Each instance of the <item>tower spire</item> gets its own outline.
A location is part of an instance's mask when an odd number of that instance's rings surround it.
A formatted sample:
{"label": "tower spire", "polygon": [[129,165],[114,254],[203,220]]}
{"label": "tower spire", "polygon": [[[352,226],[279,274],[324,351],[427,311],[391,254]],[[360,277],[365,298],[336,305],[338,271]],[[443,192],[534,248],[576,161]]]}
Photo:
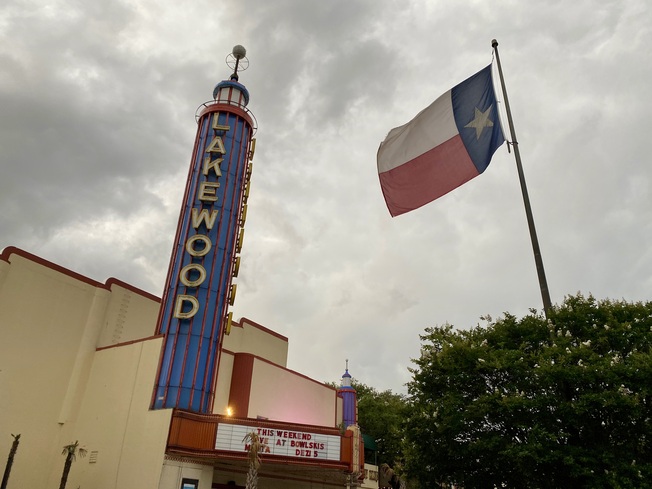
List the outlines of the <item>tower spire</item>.
{"label": "tower spire", "polygon": [[[231,59],[235,59],[235,64],[233,67],[234,71],[230,78],[233,80],[238,81],[238,71],[241,60],[244,60],[243,65],[246,60],[246,65],[242,69],[243,72],[248,66],[248,61],[246,57],[246,50],[242,45],[237,45],[233,47],[231,55],[230,54]],[[227,64],[229,64],[229,57],[227,57]]]}
{"label": "tower spire", "polygon": [[236,45],[227,59],[227,67],[234,69],[230,79],[218,83],[213,93],[213,100],[202,104],[197,111],[197,133],[181,212],[158,320],[157,333],[165,335],[152,402],[152,409],[175,408],[204,413],[211,413],[215,392],[215,385],[223,336],[229,333],[231,318],[228,308],[234,304],[236,289],[233,279],[237,276],[243,239],[254,146],[255,119],[247,107],[250,93],[238,80],[238,70],[243,71],[248,67],[245,48]]}
{"label": "tower spire", "polygon": [[346,427],[357,424],[357,394],[355,390],[352,386],[352,377],[348,370],[348,359],[346,359],[346,363],[345,372],[342,376],[341,381],[341,385],[337,392],[339,396],[343,399],[343,414],[342,419],[345,426]]}

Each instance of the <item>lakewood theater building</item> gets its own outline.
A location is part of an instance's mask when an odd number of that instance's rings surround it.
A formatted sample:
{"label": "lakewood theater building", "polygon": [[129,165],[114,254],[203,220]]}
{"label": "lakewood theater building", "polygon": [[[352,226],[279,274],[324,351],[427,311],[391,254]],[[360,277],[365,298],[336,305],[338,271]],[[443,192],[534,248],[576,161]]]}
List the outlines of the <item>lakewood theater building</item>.
{"label": "lakewood theater building", "polygon": [[229,310],[235,299],[255,146],[253,117],[247,108],[249,92],[238,80],[238,68],[244,61],[244,49],[238,46],[233,50],[234,74],[215,88],[212,101],[201,106],[197,113],[198,129],[163,298],[159,298],[113,278],[100,283],[17,248],[6,247],[0,255],[0,459],[10,450],[13,433],[21,435],[7,487],[58,487],[64,463],[61,448],[76,441],[88,452],[73,463],[66,487],[86,489],[145,488],[174,489],[244,488],[248,466],[247,436],[254,432],[263,442],[258,488],[291,488],[378,487],[377,481],[363,478],[378,469],[364,464],[362,437],[357,427],[355,391],[350,388],[348,371],[344,374],[342,388],[336,389],[287,368],[288,338],[248,319],[234,321]]}

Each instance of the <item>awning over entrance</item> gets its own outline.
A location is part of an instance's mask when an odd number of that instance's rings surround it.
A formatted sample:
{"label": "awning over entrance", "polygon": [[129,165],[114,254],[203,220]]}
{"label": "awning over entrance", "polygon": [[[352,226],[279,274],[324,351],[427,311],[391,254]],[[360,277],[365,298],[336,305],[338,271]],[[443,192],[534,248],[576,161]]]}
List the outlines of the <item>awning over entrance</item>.
{"label": "awning over entrance", "polygon": [[[169,433],[166,454],[170,457],[213,465],[215,470],[223,473],[244,474],[248,468],[247,455],[249,448],[244,439],[248,433],[255,432],[265,445],[260,454],[262,464],[259,470],[259,477],[264,478],[331,483],[337,485],[344,485],[355,468],[365,466],[361,455],[359,465],[353,463],[353,451],[354,436],[350,430],[343,435],[338,428],[314,426],[245,418],[235,418],[218,415],[206,415],[174,410]],[[354,451],[362,454],[362,449]]]}

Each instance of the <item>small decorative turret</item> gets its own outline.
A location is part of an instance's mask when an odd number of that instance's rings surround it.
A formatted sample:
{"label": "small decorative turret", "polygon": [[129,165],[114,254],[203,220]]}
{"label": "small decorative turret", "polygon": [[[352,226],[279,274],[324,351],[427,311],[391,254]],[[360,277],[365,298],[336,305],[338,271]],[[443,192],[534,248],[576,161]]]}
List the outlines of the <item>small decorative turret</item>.
{"label": "small decorative turret", "polygon": [[357,394],[351,383],[352,377],[349,373],[348,368],[348,360],[347,358],[345,372],[342,376],[341,381],[341,385],[337,392],[339,396],[343,399],[343,415],[342,417],[345,429],[346,428],[351,425],[357,425]]}

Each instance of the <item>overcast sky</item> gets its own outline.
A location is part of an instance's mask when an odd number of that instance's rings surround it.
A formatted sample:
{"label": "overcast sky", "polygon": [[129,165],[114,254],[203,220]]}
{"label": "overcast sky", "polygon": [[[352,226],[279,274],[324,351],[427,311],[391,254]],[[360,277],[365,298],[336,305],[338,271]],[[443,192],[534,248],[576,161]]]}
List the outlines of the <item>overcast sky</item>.
{"label": "overcast sky", "polygon": [[649,149],[652,107],[652,16],[648,0],[507,1],[325,0],[131,0],[5,0],[0,7],[0,248],[13,245],[102,282],[112,276],[160,296],[163,289],[196,130],[195,110],[230,73],[224,61],[235,44],[245,45],[250,66],[239,78],[252,94],[249,106],[258,121],[256,152],[234,317],[247,317],[290,338],[289,367],[323,382],[339,380],[348,357],[351,375],[368,385],[404,393],[412,358],[417,356],[425,327],[450,323],[463,329],[484,323],[479,316],[499,317],[505,311],[521,316],[542,304],[514,158],[503,144],[484,174],[429,205],[392,219],[382,197],[376,167],[376,149],[391,128],[405,123],[442,93],[492,62],[491,39],[497,39],[553,304],[578,291],[601,298],[648,300],[652,295],[652,169]]}

